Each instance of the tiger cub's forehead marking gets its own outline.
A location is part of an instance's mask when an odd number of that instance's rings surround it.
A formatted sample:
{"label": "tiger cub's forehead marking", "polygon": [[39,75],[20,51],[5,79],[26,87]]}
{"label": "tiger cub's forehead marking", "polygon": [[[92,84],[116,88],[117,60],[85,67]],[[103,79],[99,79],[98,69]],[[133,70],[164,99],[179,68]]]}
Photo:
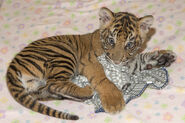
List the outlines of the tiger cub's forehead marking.
{"label": "tiger cub's forehead marking", "polygon": [[119,33],[124,33],[125,39],[127,39],[130,34],[133,35],[133,33],[136,33],[138,29],[137,30],[138,26],[137,25],[138,19],[135,15],[125,12],[119,12],[121,13],[116,13],[115,16],[115,20],[113,22],[112,30],[111,30],[113,34],[113,35],[117,35],[118,37],[122,34]]}
{"label": "tiger cub's forehead marking", "polygon": [[106,28],[103,30],[101,30],[101,38],[104,40],[108,40],[108,38],[113,38],[115,39],[115,44],[117,41],[116,39],[120,37],[120,36],[124,36],[122,37],[126,42],[130,40],[131,38],[136,37],[138,30],[138,24],[137,24],[139,19],[134,15],[130,13],[124,12],[118,12],[120,13],[115,13],[114,15],[114,19],[111,26],[107,28]]}

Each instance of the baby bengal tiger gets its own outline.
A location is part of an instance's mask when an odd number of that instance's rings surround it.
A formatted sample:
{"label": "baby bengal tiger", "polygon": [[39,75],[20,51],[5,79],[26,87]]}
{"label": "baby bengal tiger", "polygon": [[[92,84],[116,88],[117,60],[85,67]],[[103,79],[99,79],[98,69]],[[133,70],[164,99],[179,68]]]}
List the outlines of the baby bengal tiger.
{"label": "baby bengal tiger", "polygon": [[[139,18],[132,14],[125,12],[114,13],[106,8],[100,8],[99,14],[100,28],[92,33],[81,35],[65,35],[49,37],[35,41],[27,46],[19,53],[15,57],[10,64],[7,73],[7,82],[8,88],[11,94],[17,102],[30,109],[37,112],[62,119],[76,120],[80,117],[53,109],[39,102],[40,101],[55,100],[70,99],[78,101],[84,101],[84,100],[92,97],[94,90],[98,92],[104,109],[109,113],[115,113],[121,111],[124,107],[125,103],[123,99],[121,91],[111,82],[106,77],[102,66],[96,58],[106,52],[106,58],[111,62],[115,64],[119,64],[135,57],[139,52],[153,21],[153,17],[150,15]],[[146,69],[155,67],[168,66],[176,60],[173,51],[161,50],[158,51],[142,54],[130,65],[130,69],[134,71]],[[82,88],[74,84],[71,80],[73,77],[80,74],[87,77],[91,85]]]}

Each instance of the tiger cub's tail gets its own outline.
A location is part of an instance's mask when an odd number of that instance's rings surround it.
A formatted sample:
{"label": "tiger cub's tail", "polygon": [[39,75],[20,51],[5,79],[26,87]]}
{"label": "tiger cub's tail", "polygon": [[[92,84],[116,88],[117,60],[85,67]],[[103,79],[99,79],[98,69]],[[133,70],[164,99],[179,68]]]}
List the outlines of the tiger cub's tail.
{"label": "tiger cub's tail", "polygon": [[12,80],[9,76],[7,80],[7,85],[9,89],[9,91],[16,101],[18,102],[25,107],[30,109],[36,112],[40,112],[39,113],[54,117],[68,120],[77,120],[80,118],[76,115],[73,115],[56,110],[45,105],[41,103],[36,99],[33,98],[30,94],[26,92],[25,88],[20,85],[17,83],[14,82],[17,80],[12,81],[13,79]]}
{"label": "tiger cub's tail", "polygon": [[51,108],[39,102],[39,101],[32,98],[31,95],[26,95],[26,98],[25,96],[24,101],[20,100],[22,98],[20,98],[15,99],[21,104],[26,107],[32,110],[40,113],[43,114],[54,117],[68,120],[77,120],[80,118],[76,115],[73,115],[59,111]]}

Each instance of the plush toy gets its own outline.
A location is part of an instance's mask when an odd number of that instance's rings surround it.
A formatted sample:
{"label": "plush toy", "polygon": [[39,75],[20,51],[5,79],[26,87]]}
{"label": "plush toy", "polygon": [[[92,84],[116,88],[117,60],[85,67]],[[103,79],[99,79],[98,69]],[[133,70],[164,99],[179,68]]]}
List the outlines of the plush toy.
{"label": "plush toy", "polygon": [[[98,58],[99,62],[101,63],[104,68],[105,73],[108,79],[112,81],[123,93],[123,97],[126,103],[126,104],[133,99],[140,96],[144,92],[147,87],[155,89],[161,89],[165,87],[168,83],[168,73],[166,69],[164,68],[155,68],[148,70],[144,70],[136,74],[130,74],[127,66],[120,65],[116,65],[111,63],[107,61],[104,54],[99,57]],[[94,104],[95,106],[95,111],[96,113],[100,112],[104,112],[104,110],[102,107],[101,102],[99,98],[99,95],[95,92],[93,97],[85,102],[85,103],[90,104]],[[73,82],[82,87],[83,87],[89,84],[87,79],[85,78],[87,77],[82,76],[78,75],[80,76],[75,77],[73,81]]]}

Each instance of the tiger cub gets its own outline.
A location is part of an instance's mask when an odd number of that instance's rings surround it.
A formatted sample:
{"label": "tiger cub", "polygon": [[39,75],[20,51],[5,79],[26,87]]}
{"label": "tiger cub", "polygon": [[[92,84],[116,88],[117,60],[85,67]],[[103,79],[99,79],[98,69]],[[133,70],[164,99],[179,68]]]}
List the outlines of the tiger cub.
{"label": "tiger cub", "polygon": [[[49,37],[32,42],[19,53],[15,57],[10,64],[6,75],[8,89],[15,100],[24,106],[34,111],[50,116],[63,119],[74,120],[80,119],[78,116],[62,112],[49,107],[39,102],[40,101],[55,100],[69,99],[77,101],[83,101],[92,97],[94,91],[98,91],[104,110],[109,113],[116,113],[121,111],[125,105],[121,91],[111,82],[106,77],[102,65],[98,62],[97,57],[105,53],[108,60],[116,65],[131,59],[130,68],[133,72],[145,69],[150,69],[154,67],[159,67],[168,66],[175,61],[175,54],[171,51],[163,50],[142,54],[138,57],[135,57],[139,52],[153,21],[153,17],[150,15],[139,18],[132,14],[125,12],[114,13],[110,10],[104,7],[100,9],[99,14],[100,28],[91,33],[80,35],[65,35]],[[87,77],[91,85],[83,88],[76,85],[71,81],[73,77],[80,74]]]}

